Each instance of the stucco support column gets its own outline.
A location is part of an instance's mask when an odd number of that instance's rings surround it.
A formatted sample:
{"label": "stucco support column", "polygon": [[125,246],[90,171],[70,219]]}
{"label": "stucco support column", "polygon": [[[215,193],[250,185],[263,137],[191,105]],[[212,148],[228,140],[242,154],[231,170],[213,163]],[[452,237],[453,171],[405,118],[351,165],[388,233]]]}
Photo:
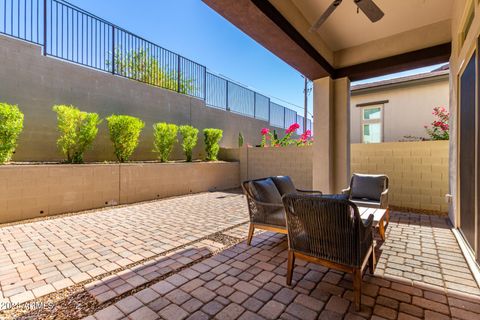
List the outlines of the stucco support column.
{"label": "stucco support column", "polygon": [[312,182],[314,189],[320,190],[325,193],[339,193],[341,189],[347,186],[350,175],[350,82],[348,78],[344,78],[333,80],[329,77],[313,80],[313,103],[314,133],[315,141],[313,145],[313,163]]}

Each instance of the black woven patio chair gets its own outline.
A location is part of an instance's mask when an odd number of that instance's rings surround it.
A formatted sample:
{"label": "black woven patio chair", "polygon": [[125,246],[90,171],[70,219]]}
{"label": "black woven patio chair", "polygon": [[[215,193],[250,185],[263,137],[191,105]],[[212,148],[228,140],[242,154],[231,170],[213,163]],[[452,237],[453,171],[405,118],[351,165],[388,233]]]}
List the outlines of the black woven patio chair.
{"label": "black woven patio chair", "polygon": [[357,206],[351,201],[295,194],[288,194],[283,197],[283,201],[286,211],[288,239],[287,285],[291,285],[294,266],[296,258],[319,264],[324,266],[353,274],[353,282],[356,310],[360,310],[362,278],[363,271],[368,263],[371,274],[374,272],[375,264],[372,229],[374,215],[370,215],[365,223],[361,220]]}
{"label": "black woven patio chair", "polygon": [[286,176],[277,176],[245,181],[242,184],[242,188],[246,196],[249,210],[250,222],[247,244],[250,245],[254,234],[255,228],[281,233],[287,234],[285,218],[285,212],[282,200],[282,196],[287,193],[300,193],[321,195],[321,191],[313,191],[296,189],[290,177]]}

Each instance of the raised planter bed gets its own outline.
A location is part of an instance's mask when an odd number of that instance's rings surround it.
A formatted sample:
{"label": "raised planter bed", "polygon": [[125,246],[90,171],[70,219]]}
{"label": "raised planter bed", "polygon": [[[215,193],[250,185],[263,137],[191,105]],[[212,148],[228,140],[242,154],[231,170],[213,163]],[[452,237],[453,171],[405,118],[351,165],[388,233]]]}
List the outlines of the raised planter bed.
{"label": "raised planter bed", "polygon": [[120,164],[89,164],[75,165],[43,164],[13,164],[0,166],[0,217],[0,223],[12,222],[39,217],[79,211],[115,205],[144,201],[213,190],[221,190],[238,187],[240,171],[238,162],[219,162],[197,162],[149,163],[139,162]]}

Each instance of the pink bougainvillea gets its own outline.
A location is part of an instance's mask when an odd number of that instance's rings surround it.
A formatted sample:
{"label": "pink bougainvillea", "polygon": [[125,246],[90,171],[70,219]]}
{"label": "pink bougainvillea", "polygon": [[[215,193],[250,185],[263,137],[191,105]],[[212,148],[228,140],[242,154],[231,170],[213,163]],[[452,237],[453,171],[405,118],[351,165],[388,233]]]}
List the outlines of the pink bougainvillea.
{"label": "pink bougainvillea", "polygon": [[299,124],[297,123],[293,123],[293,124],[289,126],[290,127],[286,130],[286,134],[290,134],[293,133],[300,128]]}
{"label": "pink bougainvillea", "polygon": [[292,136],[300,127],[299,123],[294,123],[286,129],[285,134],[282,138],[278,138],[276,131],[271,132],[268,128],[263,128],[261,131],[262,138],[261,142],[260,147],[268,147],[267,140],[269,140],[270,147],[282,147],[293,144],[299,146],[310,145],[313,141],[312,134],[311,130],[306,130],[300,137],[296,139],[292,138]]}
{"label": "pink bougainvillea", "polygon": [[432,140],[449,140],[449,118],[450,114],[445,107],[435,107],[432,113],[436,118],[431,124],[431,128],[427,125],[424,126],[428,134]]}

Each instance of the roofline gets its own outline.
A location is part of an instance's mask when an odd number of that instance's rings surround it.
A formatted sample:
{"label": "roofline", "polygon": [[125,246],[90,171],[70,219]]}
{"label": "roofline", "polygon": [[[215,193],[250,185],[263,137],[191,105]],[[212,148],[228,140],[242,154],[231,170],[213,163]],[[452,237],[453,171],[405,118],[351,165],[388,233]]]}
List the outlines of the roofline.
{"label": "roofline", "polygon": [[409,76],[392,79],[385,80],[369,83],[352,86],[351,89],[352,93],[359,93],[365,91],[371,91],[376,89],[378,90],[394,86],[398,86],[405,85],[412,83],[418,82],[437,81],[441,79],[448,79],[449,70],[441,70],[427,73],[423,73]]}

